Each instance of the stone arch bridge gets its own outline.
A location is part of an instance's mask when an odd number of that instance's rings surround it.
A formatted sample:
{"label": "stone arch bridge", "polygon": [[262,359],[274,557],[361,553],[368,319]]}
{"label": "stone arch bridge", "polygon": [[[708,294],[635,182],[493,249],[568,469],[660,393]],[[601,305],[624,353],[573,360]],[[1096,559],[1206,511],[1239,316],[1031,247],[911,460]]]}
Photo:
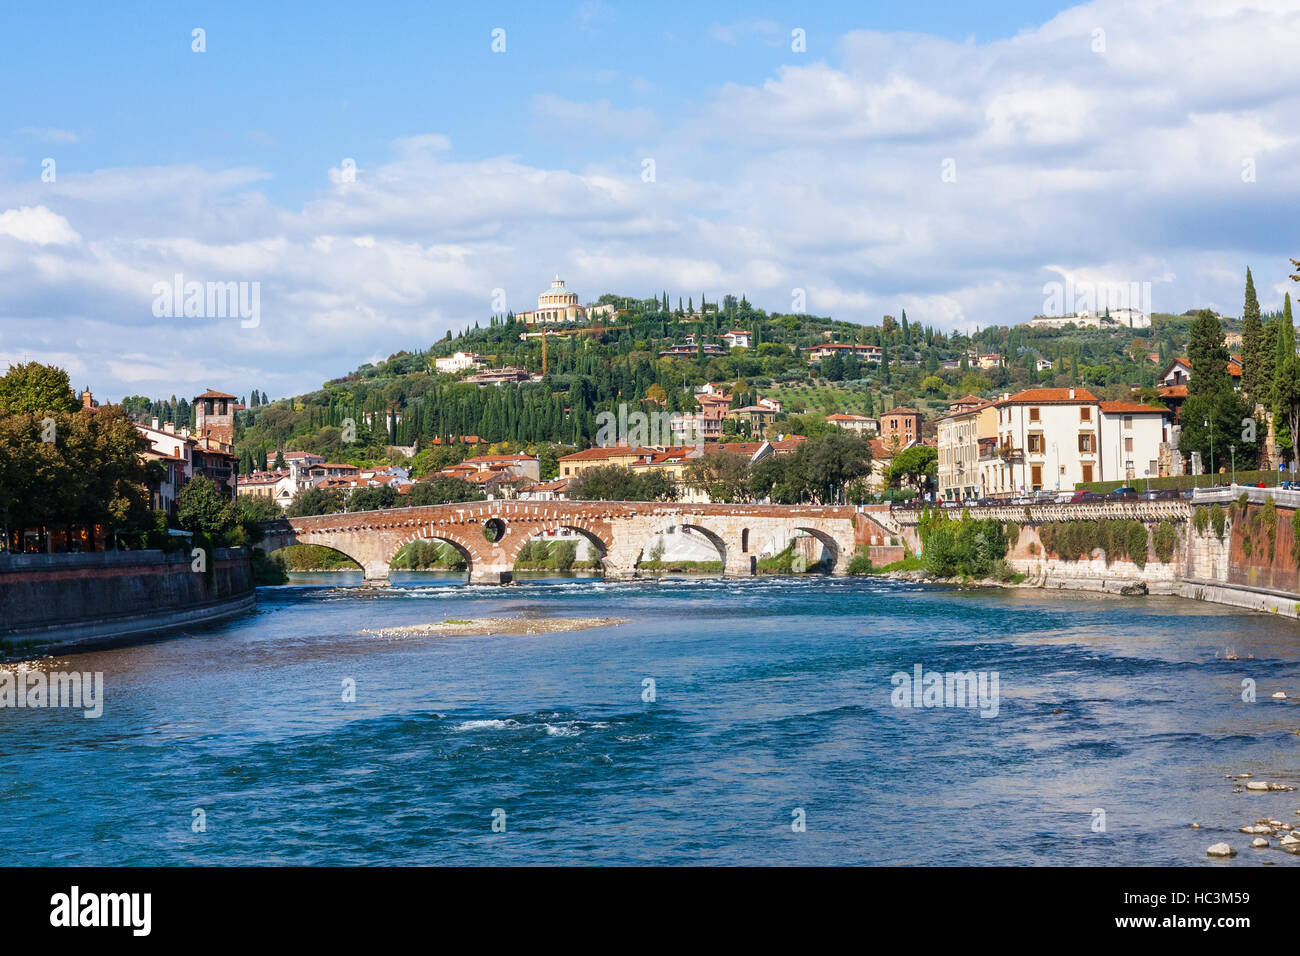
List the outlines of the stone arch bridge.
{"label": "stone arch bridge", "polygon": [[515,560],[524,543],[544,532],[569,529],[586,537],[597,549],[607,578],[632,577],[643,549],[654,536],[674,526],[698,531],[718,549],[725,575],[746,576],[756,573],[757,541],[790,538],[800,531],[818,539],[831,559],[832,573],[843,573],[858,542],[876,542],[891,533],[874,522],[868,512],[846,506],[657,503],[495,500],[280,519],[263,524],[267,535],[259,547],[268,552],[294,544],[318,544],[346,554],[363,567],[367,582],[386,581],[391,561],[402,548],[416,540],[445,542],[458,549],[468,562],[470,583],[506,583],[511,580]]}

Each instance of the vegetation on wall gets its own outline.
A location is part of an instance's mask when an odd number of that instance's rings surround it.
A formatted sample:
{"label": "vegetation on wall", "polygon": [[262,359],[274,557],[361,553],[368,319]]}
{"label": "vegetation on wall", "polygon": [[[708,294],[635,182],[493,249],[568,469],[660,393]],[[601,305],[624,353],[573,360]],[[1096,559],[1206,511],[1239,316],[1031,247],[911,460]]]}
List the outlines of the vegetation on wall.
{"label": "vegetation on wall", "polygon": [[1095,550],[1103,551],[1107,566],[1114,560],[1126,558],[1143,569],[1147,561],[1149,533],[1145,525],[1136,519],[1099,519],[1051,522],[1043,524],[1039,529],[1039,536],[1047,552],[1056,554],[1061,560],[1072,561],[1090,559]]}

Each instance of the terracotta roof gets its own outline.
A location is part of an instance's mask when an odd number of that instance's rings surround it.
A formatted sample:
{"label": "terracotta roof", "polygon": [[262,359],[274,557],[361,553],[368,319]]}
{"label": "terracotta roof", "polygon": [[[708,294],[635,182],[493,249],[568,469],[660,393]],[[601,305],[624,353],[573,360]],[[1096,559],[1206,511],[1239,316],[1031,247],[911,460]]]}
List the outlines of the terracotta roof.
{"label": "terracotta roof", "polygon": [[869,417],[854,414],[837,413],[826,416],[826,421],[872,421]]}
{"label": "terracotta roof", "polygon": [[1181,398],[1185,398],[1188,394],[1188,386],[1184,384],[1169,386],[1162,386],[1157,390],[1162,397]]}
{"label": "terracotta roof", "polygon": [[617,445],[604,447],[593,447],[568,455],[560,457],[558,461],[602,460],[611,458],[632,456],[639,457],[657,454],[657,450],[652,448]]}
{"label": "terracotta roof", "polygon": [[1059,403],[1072,404],[1096,403],[1100,400],[1087,389],[1079,388],[1073,389],[1074,397],[1070,397],[1071,388],[1041,388],[1024,390],[1009,397],[1006,402],[1010,404],[1044,404]]}
{"label": "terracotta roof", "polygon": [[530,490],[535,491],[556,491],[565,490],[572,480],[571,476],[556,479],[548,482],[535,484]]}
{"label": "terracotta roof", "polygon": [[915,416],[920,414],[919,412],[908,407],[898,407],[883,413],[882,417],[890,415],[911,415]]}
{"label": "terracotta roof", "polygon": [[750,458],[761,448],[764,443],[760,441],[755,442],[712,443],[704,445],[704,454],[729,453],[740,454]]}
{"label": "terracotta roof", "polygon": [[538,457],[519,453],[519,454],[490,455],[476,456],[465,459],[465,464],[474,463],[506,463],[522,461],[539,461]]}
{"label": "terracotta roof", "polygon": [[237,398],[237,396],[209,389],[202,394],[196,397],[196,399],[208,398],[231,399]]}

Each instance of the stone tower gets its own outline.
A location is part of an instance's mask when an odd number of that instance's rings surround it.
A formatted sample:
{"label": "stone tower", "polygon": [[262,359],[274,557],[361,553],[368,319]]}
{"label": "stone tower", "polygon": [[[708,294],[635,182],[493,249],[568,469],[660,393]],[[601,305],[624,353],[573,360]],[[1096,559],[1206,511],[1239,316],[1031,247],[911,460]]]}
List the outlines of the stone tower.
{"label": "stone tower", "polygon": [[209,389],[194,399],[197,435],[201,437],[211,437],[224,444],[233,445],[233,436],[234,410],[238,399],[234,396]]}

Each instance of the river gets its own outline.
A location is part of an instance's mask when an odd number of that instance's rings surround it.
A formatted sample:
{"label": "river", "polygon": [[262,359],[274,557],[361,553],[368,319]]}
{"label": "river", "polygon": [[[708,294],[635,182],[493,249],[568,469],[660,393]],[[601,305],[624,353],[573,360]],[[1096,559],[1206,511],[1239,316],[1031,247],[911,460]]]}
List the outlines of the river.
{"label": "river", "polygon": [[[1300,709],[1272,693],[1300,696],[1300,623],[1182,600],[1023,590],[952,590],[884,580],[801,578],[610,583],[579,579],[534,580],[506,588],[469,587],[446,575],[405,574],[389,590],[339,587],[346,575],[300,576],[296,585],[260,590],[256,612],[135,646],[62,656],[37,664],[48,670],[104,672],[104,710],[97,720],[70,709],[0,709],[0,863],[12,864],[1077,864],[1202,865],[1207,845],[1224,839],[1241,852],[1232,865],[1300,862],[1275,848],[1253,851],[1237,828],[1264,816],[1300,825],[1300,793],[1234,793],[1227,774],[1300,784]],[[970,707],[894,707],[891,675],[926,670],[998,673],[997,716]],[[365,629],[514,615],[627,618],[623,625],[527,636],[375,636]],[[1257,703],[1242,701],[1242,679],[1257,681]]]}

